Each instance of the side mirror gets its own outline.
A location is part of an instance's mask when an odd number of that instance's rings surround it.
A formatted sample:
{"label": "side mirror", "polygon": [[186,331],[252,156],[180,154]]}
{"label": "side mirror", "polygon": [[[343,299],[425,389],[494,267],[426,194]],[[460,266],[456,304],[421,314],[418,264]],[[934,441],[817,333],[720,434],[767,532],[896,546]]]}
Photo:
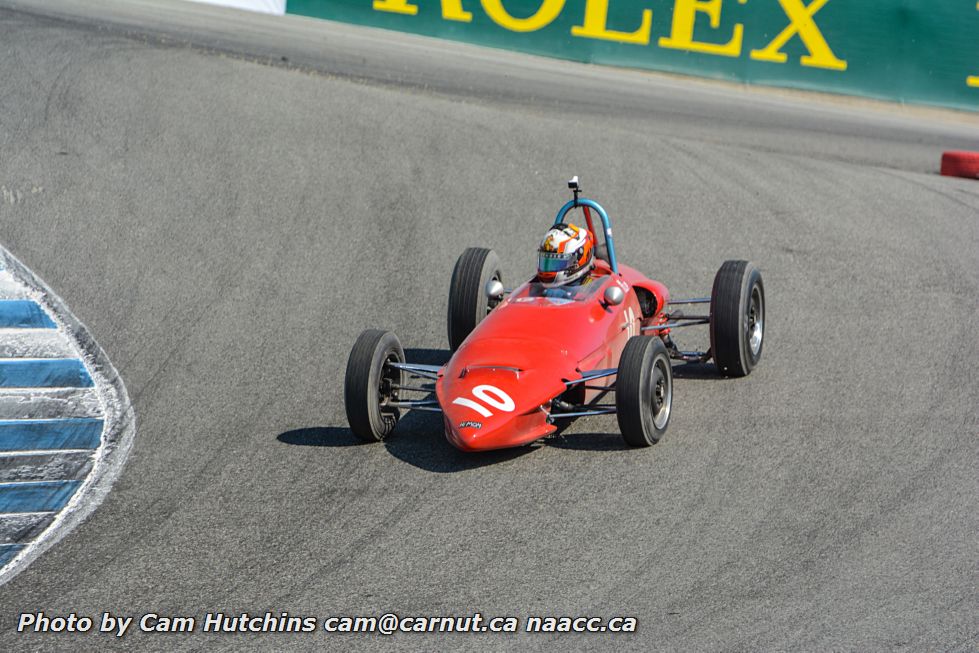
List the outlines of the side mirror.
{"label": "side mirror", "polygon": [[503,298],[505,291],[503,284],[498,279],[491,279],[485,286],[484,291],[487,298],[493,300],[499,300]]}
{"label": "side mirror", "polygon": [[608,287],[604,292],[604,299],[606,304],[614,306],[622,303],[625,299],[625,295],[621,288],[616,283]]}

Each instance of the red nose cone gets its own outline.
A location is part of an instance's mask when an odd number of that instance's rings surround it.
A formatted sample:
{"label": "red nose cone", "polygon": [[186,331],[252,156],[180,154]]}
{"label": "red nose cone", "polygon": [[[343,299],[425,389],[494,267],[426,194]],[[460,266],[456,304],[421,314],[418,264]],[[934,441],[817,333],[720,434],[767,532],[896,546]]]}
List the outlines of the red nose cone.
{"label": "red nose cone", "polygon": [[953,176],[974,179],[979,179],[979,152],[961,151],[944,152],[942,156],[940,174],[946,176]]}
{"label": "red nose cone", "polygon": [[479,429],[471,425],[467,425],[459,428],[453,424],[447,416],[444,421],[446,438],[453,446],[460,450],[470,452],[483,450],[486,448],[479,445]]}

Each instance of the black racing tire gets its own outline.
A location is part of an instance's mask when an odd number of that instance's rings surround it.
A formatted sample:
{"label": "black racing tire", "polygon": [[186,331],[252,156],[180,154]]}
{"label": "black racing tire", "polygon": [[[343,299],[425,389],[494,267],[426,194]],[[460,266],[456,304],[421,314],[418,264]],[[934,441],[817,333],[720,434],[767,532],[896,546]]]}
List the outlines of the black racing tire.
{"label": "black racing tire", "polygon": [[711,294],[710,323],[710,338],[711,352],[719,373],[724,376],[741,377],[748,375],[760,360],[762,354],[765,320],[765,297],[763,280],[757,268],[751,262],[730,260],[723,263],[715,277]]}
{"label": "black racing tire", "polygon": [[401,385],[403,380],[402,370],[386,366],[388,362],[406,362],[403,349],[397,337],[389,331],[370,329],[361,333],[354,345],[347,362],[344,387],[344,402],[349,426],[356,436],[366,442],[380,442],[392,433],[400,417],[399,409],[382,406],[387,400],[398,400],[398,390],[391,385]]}
{"label": "black racing tire", "polygon": [[659,337],[633,336],[628,340],[620,358],[615,386],[617,417],[620,431],[626,444],[632,447],[647,447],[657,443],[668,427],[672,407],[673,379],[669,354],[663,341]]}
{"label": "black racing tire", "polygon": [[450,351],[455,351],[478,324],[500,301],[491,300],[485,296],[485,286],[492,279],[502,281],[499,258],[493,250],[484,248],[467,248],[459,258],[453,270],[449,293],[447,328]]}

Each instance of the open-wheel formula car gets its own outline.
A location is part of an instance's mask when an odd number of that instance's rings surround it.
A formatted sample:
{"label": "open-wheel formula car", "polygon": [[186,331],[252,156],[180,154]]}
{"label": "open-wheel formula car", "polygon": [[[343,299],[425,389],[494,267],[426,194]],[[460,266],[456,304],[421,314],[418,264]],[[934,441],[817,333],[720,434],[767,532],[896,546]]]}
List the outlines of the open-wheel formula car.
{"label": "open-wheel formula car", "polygon": [[[673,393],[672,360],[708,362],[713,359],[719,374],[736,377],[749,374],[761,358],[765,323],[765,295],[761,274],[751,262],[734,260],[724,262],[715,276],[710,297],[672,300],[666,286],[617,261],[608,214],[597,202],[581,197],[577,176],[568,183],[575,197],[559,210],[554,224],[560,228],[574,222],[589,230],[595,243],[593,266],[586,282],[572,285],[546,284],[535,278],[509,291],[504,288],[498,257],[491,249],[467,248],[456,263],[451,279],[448,307],[448,338],[452,354],[445,366],[408,363],[398,338],[390,331],[366,330],[358,337],[347,362],[344,390],[346,415],[353,434],[366,441],[381,441],[391,434],[403,410],[441,411],[447,440],[462,451],[481,451],[525,445],[555,433],[562,421],[585,416],[615,414],[625,443],[637,447],[651,446],[661,438],[670,421]],[[711,342],[708,351],[681,351],[672,340],[671,330],[696,325],[708,325]],[[685,314],[678,306],[708,306],[708,314]]]}

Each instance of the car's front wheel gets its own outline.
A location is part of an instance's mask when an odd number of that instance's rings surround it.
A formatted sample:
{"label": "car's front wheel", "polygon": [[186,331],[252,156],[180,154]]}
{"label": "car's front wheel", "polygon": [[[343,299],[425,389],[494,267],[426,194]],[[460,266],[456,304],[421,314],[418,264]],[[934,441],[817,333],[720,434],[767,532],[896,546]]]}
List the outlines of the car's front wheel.
{"label": "car's front wheel", "polygon": [[393,431],[400,417],[399,409],[389,404],[398,401],[398,387],[402,385],[403,371],[389,364],[406,362],[403,349],[397,337],[389,331],[372,329],[362,332],[351,351],[346,368],[344,388],[344,402],[349,425],[355,436],[367,442],[383,441]]}
{"label": "car's front wheel", "polygon": [[492,280],[502,281],[499,258],[493,250],[484,248],[467,248],[459,258],[453,270],[449,293],[447,328],[450,350],[455,351],[479,323],[501,300],[488,298],[485,293],[486,284]]}
{"label": "car's front wheel", "polygon": [[671,415],[673,392],[673,382],[672,369],[668,352],[662,340],[658,337],[634,336],[628,340],[620,358],[615,386],[617,417],[621,433],[627,445],[635,447],[646,447],[657,443],[667,429]]}
{"label": "car's front wheel", "polygon": [[710,326],[711,351],[719,372],[724,376],[741,377],[749,374],[761,358],[764,334],[766,305],[764,287],[761,274],[753,264],[747,261],[733,261],[725,261],[715,276],[711,295]]}

